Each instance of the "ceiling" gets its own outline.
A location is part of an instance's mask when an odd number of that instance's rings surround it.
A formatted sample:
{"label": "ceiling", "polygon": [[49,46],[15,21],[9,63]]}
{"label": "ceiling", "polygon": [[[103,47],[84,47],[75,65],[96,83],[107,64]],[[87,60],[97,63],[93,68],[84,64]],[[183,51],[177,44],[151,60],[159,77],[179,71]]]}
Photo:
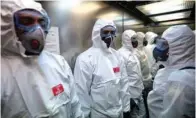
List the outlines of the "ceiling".
{"label": "ceiling", "polygon": [[195,31],[195,0],[172,0],[156,1],[158,0],[150,1],[144,1],[140,0],[134,1],[98,1],[74,0],[69,4],[65,1],[61,1],[57,2],[49,2],[39,1],[44,7],[48,6],[46,9],[48,10],[51,16],[53,25],[56,24],[63,24],[59,20],[65,21],[66,18],[60,18],[57,20],[56,18],[58,15],[68,17],[66,12],[68,12],[75,16],[79,19],[84,19],[89,18],[93,23],[89,25],[85,25],[85,27],[93,25],[93,24],[97,18],[104,18],[113,20],[118,27],[120,33],[127,29],[132,29],[136,31],[142,31],[144,32],[149,31],[153,31],[157,33],[161,33],[167,28],[172,25],[182,24],[186,24],[190,26]]}
{"label": "ceiling", "polygon": [[[156,27],[173,25],[180,24],[195,24],[195,1],[191,0],[166,0],[162,1],[105,1],[103,2],[118,9],[122,10],[127,13],[130,17],[128,18],[125,17],[121,19],[121,23],[122,21],[123,27],[130,27],[130,26],[139,28],[146,27]],[[132,23],[130,21],[134,21],[138,21],[134,26],[133,22]]]}

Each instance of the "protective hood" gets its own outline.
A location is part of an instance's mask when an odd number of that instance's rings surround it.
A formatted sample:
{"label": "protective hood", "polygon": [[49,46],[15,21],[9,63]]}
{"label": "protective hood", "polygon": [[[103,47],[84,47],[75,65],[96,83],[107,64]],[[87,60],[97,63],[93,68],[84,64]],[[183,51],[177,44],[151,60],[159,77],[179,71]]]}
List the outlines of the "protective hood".
{"label": "protective hood", "polygon": [[123,32],[122,37],[122,43],[123,47],[130,50],[131,52],[133,50],[132,41],[131,43],[131,39],[135,34],[136,36],[136,32],[132,30],[127,30]]}
{"label": "protective hood", "polygon": [[1,1],[1,50],[3,54],[5,50],[9,50],[8,51],[20,54],[25,57],[27,56],[23,53],[25,53],[25,49],[22,45],[20,41],[18,41],[18,38],[15,31],[14,20],[13,16],[16,11],[27,8],[30,9],[34,9],[41,12],[43,10],[41,4],[37,3],[32,0],[10,0],[8,1]]}
{"label": "protective hood", "polygon": [[102,40],[100,34],[102,28],[108,25],[110,25],[116,28],[116,27],[113,21],[109,20],[102,19],[98,19],[95,24],[93,28],[92,35],[93,47],[98,48],[99,48],[104,51],[107,52],[111,49],[109,48],[107,48],[106,43],[103,41]]}
{"label": "protective hood", "polygon": [[148,41],[148,45],[152,45],[154,41],[155,37],[159,36],[153,32],[147,32],[145,35],[146,40]]}
{"label": "protective hood", "polygon": [[137,35],[138,45],[137,49],[141,50],[144,46],[143,47],[143,43],[145,36],[145,34],[141,32],[137,32]]}
{"label": "protective hood", "polygon": [[169,66],[179,65],[181,64],[186,65],[186,64],[195,62],[195,36],[191,29],[186,25],[178,25],[176,26],[172,26],[165,31],[163,32],[162,37],[163,38],[167,40],[169,45],[169,55],[168,62]]}

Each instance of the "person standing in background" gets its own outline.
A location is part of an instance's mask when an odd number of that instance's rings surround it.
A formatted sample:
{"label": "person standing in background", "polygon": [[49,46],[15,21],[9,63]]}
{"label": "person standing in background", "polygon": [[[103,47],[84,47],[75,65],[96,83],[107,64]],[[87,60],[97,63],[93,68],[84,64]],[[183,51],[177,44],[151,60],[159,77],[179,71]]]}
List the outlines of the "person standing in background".
{"label": "person standing in background", "polygon": [[152,88],[152,76],[150,72],[150,69],[148,63],[148,58],[145,51],[144,47],[147,46],[148,43],[146,39],[145,38],[145,34],[141,32],[137,32],[137,36],[138,46],[136,50],[135,48],[136,53],[135,53],[138,58],[140,62],[141,70],[143,78],[144,89],[143,92],[144,103],[145,105],[147,118],[149,117],[148,112],[147,101],[147,97],[150,90],[151,92]]}
{"label": "person standing in background", "polygon": [[153,32],[148,32],[145,34],[145,38],[148,42],[148,44],[145,48],[144,46],[146,54],[148,59],[148,63],[150,70],[150,72],[152,76],[152,78],[154,78],[159,68],[159,67],[154,58],[152,53],[154,48],[155,48],[156,44],[156,37],[158,37],[158,35]]}
{"label": "person standing in background", "polygon": [[158,71],[159,76],[155,76],[155,82],[156,80],[155,87],[153,84],[153,90],[149,93],[148,100],[148,104],[149,108],[150,118],[195,118],[195,65],[194,67],[195,61],[195,35],[187,25],[175,25],[177,26],[172,26],[163,32],[161,39],[157,40],[157,44],[153,51],[153,55],[156,60],[165,62],[165,68]]}
{"label": "person standing in background", "polygon": [[122,37],[122,46],[118,51],[121,55],[123,58],[125,65],[125,69],[127,72],[126,83],[128,83],[126,87],[126,93],[124,97],[123,95],[123,101],[124,105],[123,109],[124,113],[124,118],[145,118],[146,113],[145,110],[144,102],[142,96],[142,92],[144,88],[143,83],[143,79],[140,66],[140,63],[137,57],[136,57],[134,48],[137,48],[138,45],[137,36],[136,32],[132,30],[127,30],[123,32]]}
{"label": "person standing in background", "polygon": [[76,85],[77,91],[80,101],[82,105],[82,109],[84,113],[86,118],[122,118],[122,99],[121,94],[123,90],[122,87],[123,76],[127,76],[123,74],[123,62],[121,61],[120,56],[117,51],[110,47],[115,37],[116,33],[116,27],[113,22],[113,21],[101,19],[98,19],[95,24],[93,28],[92,35],[92,39],[93,43],[92,47],[87,50],[78,56],[76,63],[74,72],[74,76],[76,81]]}

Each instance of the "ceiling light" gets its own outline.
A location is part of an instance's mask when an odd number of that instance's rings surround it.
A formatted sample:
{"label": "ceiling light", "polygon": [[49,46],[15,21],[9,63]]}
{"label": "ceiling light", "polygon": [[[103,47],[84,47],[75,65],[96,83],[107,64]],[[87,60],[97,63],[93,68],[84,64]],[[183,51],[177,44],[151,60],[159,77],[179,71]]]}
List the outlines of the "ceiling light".
{"label": "ceiling light", "polygon": [[162,15],[158,16],[150,17],[153,21],[163,21],[172,20],[186,18],[190,16],[191,11],[188,11],[184,12],[177,13]]}
{"label": "ceiling light", "polygon": [[179,20],[175,21],[171,21],[167,22],[159,23],[159,25],[170,25],[183,24],[191,23],[193,21],[189,20]]}
{"label": "ceiling light", "polygon": [[158,2],[145,5],[135,7],[138,9],[146,15],[150,15],[164,13],[174,11],[186,9],[189,9],[193,7],[194,3],[194,1],[182,0],[167,0],[159,2]]}

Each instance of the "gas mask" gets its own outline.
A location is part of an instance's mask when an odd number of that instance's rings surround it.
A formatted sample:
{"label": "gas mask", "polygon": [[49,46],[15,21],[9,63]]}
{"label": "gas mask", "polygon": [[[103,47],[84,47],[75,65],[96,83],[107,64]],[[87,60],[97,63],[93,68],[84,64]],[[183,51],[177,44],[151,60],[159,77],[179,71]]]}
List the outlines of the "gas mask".
{"label": "gas mask", "polygon": [[109,48],[111,44],[112,43],[114,38],[116,35],[116,28],[110,25],[106,26],[101,29],[101,35],[100,33],[102,41],[104,41],[106,44],[107,48]]}
{"label": "gas mask", "polygon": [[143,41],[143,46],[147,46],[148,42],[145,37]]}
{"label": "gas mask", "polygon": [[133,48],[137,48],[138,44],[138,42],[136,36],[137,35],[133,35],[131,38],[131,41]]}
{"label": "gas mask", "polygon": [[45,43],[45,39],[49,29],[50,23],[49,17],[47,16],[46,12],[41,13],[35,10],[31,9],[22,9],[24,10],[20,10],[14,13],[14,20],[16,33],[23,46],[26,50],[25,54],[28,55],[39,55],[42,51],[44,47]]}
{"label": "gas mask", "polygon": [[158,39],[156,43],[156,46],[153,51],[153,57],[155,58],[156,62],[159,61],[167,61],[167,60],[169,56],[169,45],[167,41],[168,40],[166,40],[162,38],[160,39]]}

